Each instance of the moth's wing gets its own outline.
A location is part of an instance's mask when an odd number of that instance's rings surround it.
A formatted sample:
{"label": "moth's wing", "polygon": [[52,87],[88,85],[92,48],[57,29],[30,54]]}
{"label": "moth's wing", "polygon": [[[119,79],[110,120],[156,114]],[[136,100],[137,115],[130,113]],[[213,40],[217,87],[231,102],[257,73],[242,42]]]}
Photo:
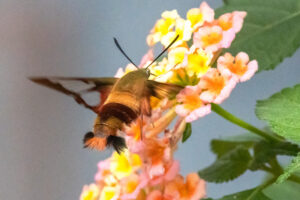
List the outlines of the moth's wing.
{"label": "moth's wing", "polygon": [[[63,93],[74,98],[77,103],[82,105],[89,109],[94,110],[92,111],[96,112],[96,107],[98,106],[92,106],[87,103],[86,102],[83,98],[82,95],[86,93],[91,92],[98,91],[101,95],[101,101],[103,102],[106,98],[110,90],[115,83],[118,79],[118,78],[109,77],[105,78],[94,78],[72,77],[30,77],[29,79],[32,81],[36,83],[55,90],[59,92]],[[78,88],[80,89],[71,89],[65,86],[67,85],[71,85],[66,83],[73,83],[75,82],[81,83],[84,85]]]}
{"label": "moth's wing", "polygon": [[179,91],[183,89],[183,87],[178,85],[167,83],[163,83],[152,80],[147,80],[147,85],[151,95],[156,97],[160,99],[168,98],[171,99],[175,98]]}

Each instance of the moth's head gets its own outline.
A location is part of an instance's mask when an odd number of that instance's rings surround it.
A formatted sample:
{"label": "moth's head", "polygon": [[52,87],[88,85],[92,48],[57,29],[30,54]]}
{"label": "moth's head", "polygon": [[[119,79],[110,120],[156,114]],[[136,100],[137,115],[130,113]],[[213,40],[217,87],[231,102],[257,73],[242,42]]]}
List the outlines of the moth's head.
{"label": "moth's head", "polygon": [[146,73],[147,78],[149,78],[151,74],[150,70],[147,68],[141,68],[143,69],[139,69],[144,72],[145,75]]}

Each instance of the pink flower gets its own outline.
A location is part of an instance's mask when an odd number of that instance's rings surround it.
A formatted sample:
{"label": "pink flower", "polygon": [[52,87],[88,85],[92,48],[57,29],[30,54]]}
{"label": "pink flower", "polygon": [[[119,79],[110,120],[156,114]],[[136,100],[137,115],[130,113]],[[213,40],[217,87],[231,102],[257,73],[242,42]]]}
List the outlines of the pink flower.
{"label": "pink flower", "polygon": [[213,9],[205,2],[205,1],[201,3],[200,8],[202,14],[203,12],[204,20],[207,22],[212,22],[214,19],[214,14],[215,14]]}
{"label": "pink flower", "polygon": [[119,78],[120,78],[126,74],[132,71],[135,71],[136,69],[136,67],[131,63],[129,63],[126,67],[124,72],[123,68],[119,68],[117,71],[117,72],[114,77]]}
{"label": "pink flower", "polygon": [[139,65],[140,69],[141,68],[148,66],[145,64],[149,64],[153,61],[154,57],[153,50],[151,49],[143,56]]}
{"label": "pink flower", "polygon": [[[138,67],[141,68],[145,67],[146,65],[151,63],[151,62],[154,58],[153,51],[151,48],[143,57],[141,60],[141,61]],[[124,72],[123,68],[119,68],[117,71],[117,72],[114,77],[119,78],[120,78],[126,74],[132,71],[134,71],[138,69],[131,63],[129,63],[126,67]]]}
{"label": "pink flower", "polygon": [[94,178],[96,182],[100,182],[104,180],[107,174],[111,172],[109,171],[110,167],[110,159],[105,159],[107,160],[100,161],[98,164],[98,171]]}
{"label": "pink flower", "polygon": [[[152,185],[157,185],[164,182],[170,181],[175,178],[178,173],[180,168],[179,163],[179,162],[175,160],[167,164],[159,166],[160,167],[161,167],[160,171],[157,171],[156,176],[154,173],[150,171],[148,172],[149,176],[149,183]],[[152,168],[157,166],[152,166],[150,170],[152,170],[154,169]]]}
{"label": "pink flower", "polygon": [[235,77],[238,81],[243,82],[249,80],[255,73],[258,69],[258,64],[256,60],[249,61],[249,56],[245,53],[244,52],[240,52],[234,57],[229,53],[225,53],[225,55],[218,58],[218,69],[222,74],[227,75],[231,75]]}
{"label": "pink flower", "polygon": [[207,26],[200,28],[194,35],[194,39],[193,37],[194,44],[197,48],[201,48],[209,52],[215,52],[222,48],[228,48],[235,37],[235,33],[234,29],[230,29],[224,32],[220,26],[213,25],[215,26]]}
{"label": "pink flower", "polygon": [[211,104],[206,105],[201,99],[200,97],[201,89],[197,86],[187,86],[187,87],[180,91],[180,92],[177,96],[177,98],[178,102],[182,102],[182,104],[177,105],[175,109],[176,113],[181,116],[185,118],[186,122],[191,122],[210,113],[211,112],[210,105]]}
{"label": "pink flower", "polygon": [[232,28],[235,32],[236,33],[240,31],[243,25],[244,19],[246,17],[247,13],[243,11],[235,11],[231,13],[227,13],[222,15],[218,18],[217,23],[224,31],[226,31]]}
{"label": "pink flower", "polygon": [[217,69],[213,68],[211,68],[201,79],[198,84],[198,85],[202,90],[202,92],[200,96],[200,99],[205,102],[210,102],[219,104],[223,102],[226,98],[228,98],[232,90],[235,86],[237,82],[237,79],[231,76],[223,76]]}

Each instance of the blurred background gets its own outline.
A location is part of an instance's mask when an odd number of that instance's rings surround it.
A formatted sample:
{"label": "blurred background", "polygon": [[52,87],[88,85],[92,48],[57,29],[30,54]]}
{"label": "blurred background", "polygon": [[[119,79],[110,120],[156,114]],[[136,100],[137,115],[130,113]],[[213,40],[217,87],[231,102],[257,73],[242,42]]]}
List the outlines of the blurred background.
{"label": "blurred background", "polygon": [[[199,6],[202,1],[188,0],[183,1],[166,0],[162,1],[158,0],[145,1],[137,0],[116,0],[112,1],[94,0],[44,0],[34,1],[0,0],[0,123],[1,127],[0,152],[0,199],[29,200],[78,199],[84,184],[93,183],[98,162],[110,156],[110,149],[102,153],[87,150],[82,148],[82,139],[84,134],[91,129],[95,115],[91,112],[78,105],[69,97],[37,85],[28,80],[27,76],[113,76],[118,68],[126,66],[128,62],[120,53],[114,44],[112,38],[117,37],[125,50],[135,62],[139,62],[141,58],[147,51],[145,39],[149,31],[164,10],[177,9],[180,15],[184,16],[188,9]],[[261,127],[265,127],[264,123],[256,119],[254,112],[256,100],[266,98],[283,88],[294,85],[300,81],[300,51],[296,51],[292,58],[285,59],[283,63],[274,70],[260,73],[249,81],[238,85],[228,100],[221,105],[229,111],[247,121]],[[181,163],[181,173],[185,175],[189,172],[196,171],[208,165],[214,161],[214,156],[210,151],[209,143],[211,139],[244,133],[246,131],[228,122],[213,113],[193,123],[193,133],[190,139],[179,148],[176,157]],[[263,173],[254,173],[249,172],[234,181],[226,184],[207,184],[208,197],[216,197],[254,187],[263,179]],[[207,2],[215,9],[223,4],[221,0]]]}

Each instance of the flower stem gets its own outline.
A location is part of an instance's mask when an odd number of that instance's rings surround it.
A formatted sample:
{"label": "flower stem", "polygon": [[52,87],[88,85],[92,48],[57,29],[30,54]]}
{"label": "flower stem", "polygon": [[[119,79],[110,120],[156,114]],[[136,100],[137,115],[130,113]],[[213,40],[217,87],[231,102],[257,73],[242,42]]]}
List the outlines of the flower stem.
{"label": "flower stem", "polygon": [[263,131],[244,121],[230,113],[224,109],[220,106],[212,103],[211,105],[211,109],[216,113],[224,118],[229,121],[239,126],[252,132],[253,133],[258,135],[270,141],[278,142],[282,142],[283,140],[280,138]]}
{"label": "flower stem", "polygon": [[[262,165],[262,170],[267,172],[273,174],[276,179],[280,176],[283,172],[284,171],[276,158],[272,159],[269,163],[271,166],[271,168],[268,167],[264,165],[263,167]],[[299,177],[295,175],[292,175],[287,179],[294,182],[300,184],[300,177]]]}
{"label": "flower stem", "polygon": [[270,185],[276,181],[276,177],[274,177],[266,181],[255,189],[254,192],[246,199],[253,199],[251,198],[255,197],[255,195],[263,190]]}
{"label": "flower stem", "polygon": [[300,184],[300,177],[299,177],[295,175],[291,175],[289,178],[289,180],[290,180],[299,184]]}

